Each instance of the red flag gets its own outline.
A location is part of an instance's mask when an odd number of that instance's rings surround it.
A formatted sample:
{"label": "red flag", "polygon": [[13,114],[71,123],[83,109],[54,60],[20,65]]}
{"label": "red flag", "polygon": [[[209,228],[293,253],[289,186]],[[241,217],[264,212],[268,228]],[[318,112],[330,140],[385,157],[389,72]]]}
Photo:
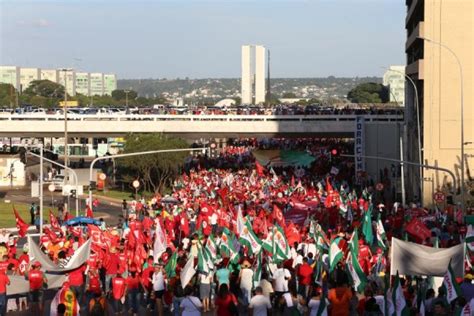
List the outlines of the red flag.
{"label": "red flag", "polygon": [[190,232],[189,224],[189,220],[188,220],[186,212],[183,211],[180,216],[180,226],[179,226],[181,231],[183,232],[184,236],[188,236]]}
{"label": "red flag", "polygon": [[45,226],[43,228],[44,234],[48,236],[50,241],[54,244],[56,244],[58,242],[58,238],[55,232],[54,232],[49,228]]}
{"label": "red flag", "polygon": [[217,190],[217,192],[219,196],[222,200],[224,203],[227,199],[227,198],[229,191],[227,187],[226,186],[222,188]]}
{"label": "red flag", "polygon": [[52,228],[56,230],[60,230],[60,226],[57,219],[54,215],[50,209],[49,211],[50,223]]}
{"label": "red flag", "polygon": [[284,228],[285,226],[285,222],[283,214],[280,208],[275,204],[273,206],[273,210],[272,214],[273,220],[277,222],[280,226]]}
{"label": "red flag", "polygon": [[333,195],[331,194],[335,191],[334,190],[329,180],[329,176],[327,179],[326,177],[326,191],[328,196],[331,195]]}
{"label": "red flag", "polygon": [[89,205],[87,205],[86,210],[86,217],[93,218],[94,216],[93,217],[93,212]]}
{"label": "red flag", "polygon": [[264,168],[256,159],[255,164],[256,170],[258,175],[261,176],[265,175],[264,174]]}
{"label": "red flag", "polygon": [[406,228],[407,234],[408,233],[414,237],[420,242],[422,242],[431,237],[431,231],[426,227],[424,223],[419,220],[415,218],[414,218],[407,224],[405,230]]}
{"label": "red flag", "polygon": [[301,236],[300,232],[296,226],[291,222],[290,223],[285,230],[285,234],[287,238],[288,243],[291,247],[295,242],[301,242]]}
{"label": "red flag", "polygon": [[90,237],[92,241],[92,244],[94,244],[101,248],[106,246],[106,244],[104,236],[102,232],[97,226],[89,224],[88,226],[89,232]]}
{"label": "red flag", "polygon": [[134,229],[130,228],[130,230],[127,236],[127,245],[129,249],[135,249],[137,243],[137,239],[134,232]]}
{"label": "red flag", "polygon": [[25,223],[21,217],[19,215],[16,209],[14,208],[13,208],[15,216],[16,224],[17,230],[18,228],[18,233],[20,237],[25,237],[29,227],[29,225]]}

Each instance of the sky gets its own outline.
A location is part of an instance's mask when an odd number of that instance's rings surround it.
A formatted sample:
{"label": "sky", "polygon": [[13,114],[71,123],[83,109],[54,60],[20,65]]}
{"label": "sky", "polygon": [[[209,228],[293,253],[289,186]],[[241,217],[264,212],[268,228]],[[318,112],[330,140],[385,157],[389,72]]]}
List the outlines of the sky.
{"label": "sky", "polygon": [[275,78],[380,76],[388,65],[405,64],[404,46],[406,35],[404,25],[406,8],[402,0],[155,0],[48,0],[0,0],[0,65],[48,68],[71,67],[81,71],[115,73],[119,79],[146,78],[239,78],[241,70],[240,60],[241,44],[261,44],[271,50],[271,76]]}

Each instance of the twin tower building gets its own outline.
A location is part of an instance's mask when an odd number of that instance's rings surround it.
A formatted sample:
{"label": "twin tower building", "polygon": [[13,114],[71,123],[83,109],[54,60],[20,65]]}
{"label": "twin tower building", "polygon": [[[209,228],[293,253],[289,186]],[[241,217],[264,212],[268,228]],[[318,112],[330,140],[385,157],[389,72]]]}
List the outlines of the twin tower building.
{"label": "twin tower building", "polygon": [[[261,104],[265,103],[269,96],[270,91],[269,82],[269,61],[270,53],[264,46],[256,45],[243,45],[241,55],[242,61],[241,68],[242,66],[241,87],[241,104]],[[265,74],[266,69],[268,72],[267,82]]]}

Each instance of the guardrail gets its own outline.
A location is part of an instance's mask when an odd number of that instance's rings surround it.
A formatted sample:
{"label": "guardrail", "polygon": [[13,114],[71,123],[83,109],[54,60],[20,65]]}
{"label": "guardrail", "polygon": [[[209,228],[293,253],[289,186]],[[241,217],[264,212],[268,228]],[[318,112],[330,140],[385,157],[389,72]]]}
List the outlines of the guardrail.
{"label": "guardrail", "polygon": [[[348,114],[338,115],[331,114],[327,115],[68,115],[68,121],[135,121],[170,121],[193,122],[198,121],[202,122],[215,121],[220,121],[229,122],[240,121],[244,122],[253,121],[270,122],[274,121],[279,122],[298,122],[317,121],[321,122],[328,121],[336,122],[343,121],[355,121],[358,115],[346,115]],[[63,121],[65,116],[59,115],[10,115],[0,115],[0,121]],[[399,114],[387,114],[379,115],[363,115],[366,122],[400,122],[404,120],[403,115]]]}

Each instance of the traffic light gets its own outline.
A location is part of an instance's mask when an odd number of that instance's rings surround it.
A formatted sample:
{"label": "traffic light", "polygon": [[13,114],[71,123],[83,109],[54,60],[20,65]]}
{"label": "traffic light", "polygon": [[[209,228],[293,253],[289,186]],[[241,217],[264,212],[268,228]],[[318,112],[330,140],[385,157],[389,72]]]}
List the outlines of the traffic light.
{"label": "traffic light", "polygon": [[72,198],[76,198],[76,191],[77,190],[73,189],[71,190],[70,191],[70,197]]}
{"label": "traffic light", "polygon": [[212,158],[216,158],[218,156],[217,143],[213,141],[209,144],[210,152],[210,157]]}
{"label": "traffic light", "polygon": [[90,181],[89,187],[90,185],[90,190],[96,190],[97,184],[96,186],[96,181]]}

